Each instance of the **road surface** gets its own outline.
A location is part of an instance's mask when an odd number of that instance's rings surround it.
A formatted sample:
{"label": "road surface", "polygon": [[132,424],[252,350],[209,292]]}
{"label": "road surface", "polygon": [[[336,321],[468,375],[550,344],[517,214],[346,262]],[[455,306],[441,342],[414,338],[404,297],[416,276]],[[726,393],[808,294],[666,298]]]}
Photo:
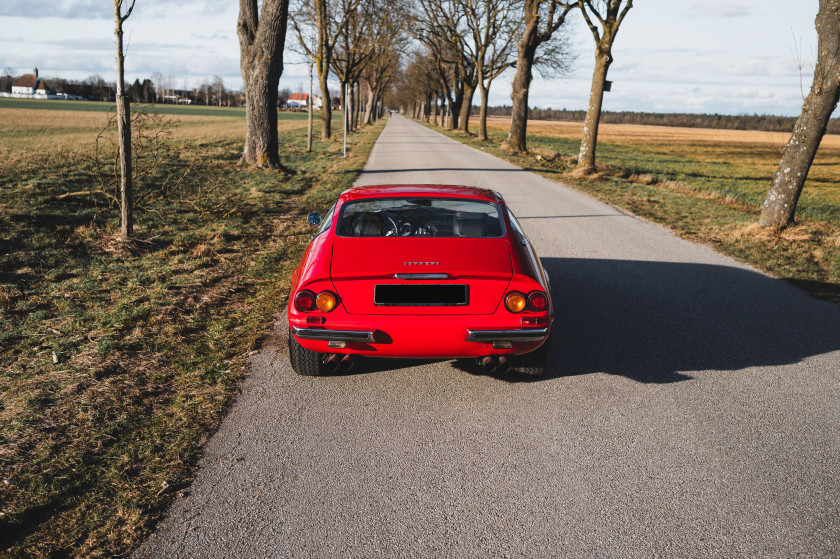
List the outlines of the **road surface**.
{"label": "road surface", "polygon": [[483,375],[452,362],[378,361],[353,374],[313,378],[296,377],[286,356],[284,316],[273,327],[276,335],[252,359],[243,391],[216,436],[208,444],[196,480],[135,557],[627,557],[840,556],[840,309],[712,251],[677,238],[666,230],[451,140],[397,115],[388,123],[357,183],[445,183],[478,185],[500,191],[524,225],[550,276],[558,320],[553,331],[553,364],[547,377],[536,381]]}

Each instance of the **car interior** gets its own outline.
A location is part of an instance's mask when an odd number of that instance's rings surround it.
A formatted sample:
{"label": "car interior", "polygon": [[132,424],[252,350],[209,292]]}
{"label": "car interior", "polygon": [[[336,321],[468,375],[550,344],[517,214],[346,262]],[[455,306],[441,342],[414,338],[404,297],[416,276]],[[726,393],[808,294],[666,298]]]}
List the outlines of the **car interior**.
{"label": "car interior", "polygon": [[387,208],[370,208],[378,211],[359,211],[351,205],[343,211],[337,231],[340,236],[353,237],[408,237],[413,236],[436,237],[489,238],[501,236],[503,229],[498,215],[488,215],[488,205],[495,213],[495,207],[487,204],[475,204],[477,211],[456,210],[444,207],[437,207],[426,204],[394,204]]}

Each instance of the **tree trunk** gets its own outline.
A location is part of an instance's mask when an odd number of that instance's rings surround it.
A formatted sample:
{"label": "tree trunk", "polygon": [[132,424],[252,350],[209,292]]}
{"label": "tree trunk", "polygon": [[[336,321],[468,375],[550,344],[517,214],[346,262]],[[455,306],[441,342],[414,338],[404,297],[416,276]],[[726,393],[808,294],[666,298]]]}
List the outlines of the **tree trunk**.
{"label": "tree trunk", "polygon": [[122,0],[114,0],[117,44],[117,90],[116,95],[119,157],[120,161],[120,233],[122,237],[127,239],[133,236],[133,194],[131,140],[131,123],[129,98],[124,94],[124,62],[123,39],[123,24],[128,18],[133,10],[134,4],[133,0],[125,15],[121,14]]}
{"label": "tree trunk", "polygon": [[257,68],[252,68],[253,72],[247,73],[243,68],[243,80],[245,91],[246,115],[246,128],[245,145],[241,162],[255,165],[262,168],[280,169],[278,133],[277,126],[277,86],[279,79],[272,86],[270,78],[257,63]]}
{"label": "tree trunk", "polygon": [[593,74],[589,105],[586,116],[578,160],[577,168],[588,174],[596,171],[595,158],[598,131],[601,113],[604,91],[607,73],[612,60],[611,51],[598,49],[595,68]]}
{"label": "tree trunk", "polygon": [[478,140],[487,140],[487,128],[486,124],[489,96],[489,89],[480,84],[479,87],[480,88],[481,104],[479,118],[479,127]]}
{"label": "tree trunk", "polygon": [[812,87],[796,123],[790,140],[786,145],[771,187],[765,200],[759,222],[762,227],[781,229],[794,223],[796,207],[814,158],[826,129],[827,124],[840,99],[840,0],[821,0],[816,22],[818,37],[818,58]]}
{"label": "tree trunk", "polygon": [[367,125],[372,124],[372,116],[374,104],[374,92],[372,87],[367,83],[368,92],[368,96],[365,107],[363,124]]}
{"label": "tree trunk", "polygon": [[469,134],[469,121],[471,112],[473,96],[475,91],[475,87],[470,85],[465,85],[464,90],[464,96],[461,108],[459,120],[459,129],[466,134]]}
{"label": "tree trunk", "polygon": [[457,130],[461,116],[461,107],[462,109],[463,98],[459,99],[457,97],[454,103],[450,103],[449,112],[449,119],[447,129],[450,130]]}
{"label": "tree trunk", "polygon": [[120,207],[121,211],[121,220],[120,233],[123,238],[130,238],[133,234],[133,199],[131,127],[130,105],[128,97],[124,95],[117,95],[117,116],[120,153],[121,201]]}
{"label": "tree trunk", "polygon": [[246,116],[246,127],[245,144],[241,161],[264,168],[283,169],[279,160],[277,122],[277,91],[283,68],[283,53],[288,15],[288,0],[263,0],[262,11],[258,14],[257,0],[240,0],[240,10],[237,30],[240,44],[240,66],[245,92]]}
{"label": "tree trunk", "polygon": [[512,111],[510,128],[507,143],[509,147],[518,152],[527,152],[527,128],[528,106],[530,85],[533,78],[532,69],[537,47],[537,40],[539,18],[537,10],[533,2],[527,2],[525,8],[525,29],[522,37],[518,44],[518,52],[516,70],[512,85]]}
{"label": "tree trunk", "polygon": [[319,64],[319,85],[321,90],[322,104],[321,116],[322,126],[321,136],[322,140],[327,140],[331,139],[331,125],[332,119],[331,100],[328,88],[328,71],[322,71]]}

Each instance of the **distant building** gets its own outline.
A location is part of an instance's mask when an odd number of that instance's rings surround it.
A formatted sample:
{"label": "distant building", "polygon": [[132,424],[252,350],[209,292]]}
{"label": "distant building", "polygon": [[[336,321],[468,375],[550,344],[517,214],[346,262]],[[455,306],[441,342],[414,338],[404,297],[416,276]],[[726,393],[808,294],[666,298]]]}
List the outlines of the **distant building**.
{"label": "distant building", "polygon": [[[309,104],[309,94],[301,93],[292,93],[289,97],[286,104],[286,108],[308,108]],[[312,100],[313,109],[320,109],[322,105],[320,97],[313,95]]]}
{"label": "distant building", "polygon": [[20,98],[43,99],[66,99],[81,100],[83,97],[62,91],[57,93],[44,79],[39,77],[37,68],[34,68],[34,74],[25,74],[16,79],[12,86],[10,94],[4,94],[4,96]]}
{"label": "distant building", "polygon": [[54,95],[54,92],[44,80],[38,76],[38,69],[34,68],[34,74],[25,74],[21,76],[13,83],[12,87],[11,96],[13,97],[32,98],[47,99],[50,95]]}
{"label": "distant building", "polygon": [[172,89],[170,90],[166,90],[162,96],[163,102],[165,103],[190,105],[194,103],[191,97],[191,92],[186,90],[180,90]]}

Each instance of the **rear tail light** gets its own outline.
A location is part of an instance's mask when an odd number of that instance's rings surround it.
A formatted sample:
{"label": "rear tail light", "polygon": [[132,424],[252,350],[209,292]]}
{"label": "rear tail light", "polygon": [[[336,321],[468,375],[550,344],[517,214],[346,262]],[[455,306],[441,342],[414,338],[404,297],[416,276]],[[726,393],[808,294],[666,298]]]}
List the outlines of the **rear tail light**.
{"label": "rear tail light", "polygon": [[528,296],[528,306],[530,310],[537,311],[543,311],[547,309],[548,303],[547,297],[545,293],[538,291],[532,291]]}
{"label": "rear tail light", "polygon": [[315,307],[316,301],[316,297],[314,293],[308,290],[304,290],[297,293],[294,299],[294,304],[296,309],[302,312],[307,312],[313,310]]}
{"label": "rear tail light", "polygon": [[332,311],[335,307],[337,303],[337,298],[335,294],[329,291],[323,291],[317,295],[316,302],[316,306],[320,311],[324,312],[328,312]]}
{"label": "rear tail light", "polygon": [[509,292],[505,298],[505,305],[508,310],[513,313],[519,313],[526,309],[527,303],[526,297],[522,293],[516,292]]}
{"label": "rear tail light", "polygon": [[548,306],[548,299],[546,294],[541,291],[532,291],[527,296],[520,292],[512,291],[507,294],[504,301],[506,309],[513,313],[519,313],[528,310],[536,312],[541,312],[546,310]]}
{"label": "rear tail light", "polygon": [[330,291],[323,291],[316,295],[315,293],[309,290],[303,290],[298,292],[294,299],[294,306],[298,311],[305,312],[316,310],[327,313],[335,309],[337,302],[337,295]]}

